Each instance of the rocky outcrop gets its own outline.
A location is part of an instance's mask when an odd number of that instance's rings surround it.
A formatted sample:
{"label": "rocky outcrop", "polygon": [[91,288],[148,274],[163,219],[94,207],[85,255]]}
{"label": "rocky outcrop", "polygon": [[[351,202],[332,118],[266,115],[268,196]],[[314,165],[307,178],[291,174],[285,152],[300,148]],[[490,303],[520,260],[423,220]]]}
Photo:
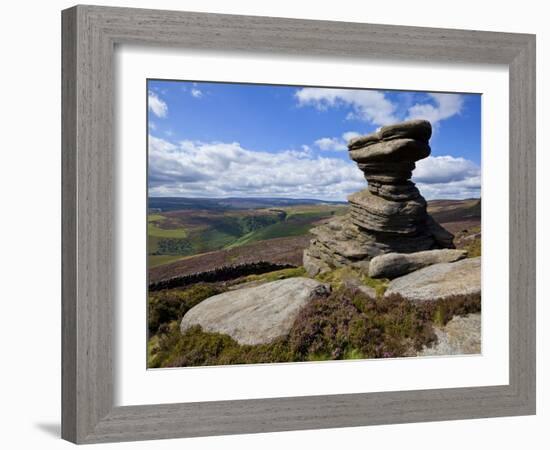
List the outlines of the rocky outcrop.
{"label": "rocky outcrop", "polygon": [[436,327],[434,330],[437,337],[437,342],[430,347],[424,347],[416,356],[441,356],[456,355],[477,354],[481,353],[481,313],[476,313],[463,316],[454,316],[444,327]]}
{"label": "rocky outcrop", "polygon": [[226,334],[230,336],[240,344],[254,345],[268,343],[281,336],[288,334],[300,310],[312,299],[328,295],[330,291],[330,287],[315,280],[302,277],[297,277],[267,283],[257,286],[227,292],[208,298],[189,310],[184,316],[179,327],[182,333],[194,325],[200,325],[204,331]]}
{"label": "rocky outcrop", "polygon": [[467,256],[467,252],[463,250],[445,249],[437,249],[418,252],[408,254],[404,253],[390,253],[374,257],[370,262],[369,267],[369,276],[373,278],[387,278],[392,279],[437,263],[454,262],[463,259]]}
{"label": "rocky outcrop", "polygon": [[451,263],[441,263],[429,266],[395,279],[390,282],[383,296],[388,297],[396,294],[408,300],[418,302],[443,300],[455,297],[466,296],[481,296],[481,257],[464,259]]}
{"label": "rocky outcrop", "polygon": [[304,252],[304,265],[309,274],[313,275],[346,265],[356,266],[366,271],[372,258],[389,252],[408,253],[440,248],[453,248],[453,236],[443,228],[427,213],[426,202],[410,178],[416,161],[427,157],[430,153],[429,139],[431,135],[431,124],[420,119],[381,128],[378,132],[350,140],[348,146],[350,158],[355,161],[363,172],[368,183],[368,188],[349,196],[350,215],[335,218],[311,231],[314,236],[309,248]]}

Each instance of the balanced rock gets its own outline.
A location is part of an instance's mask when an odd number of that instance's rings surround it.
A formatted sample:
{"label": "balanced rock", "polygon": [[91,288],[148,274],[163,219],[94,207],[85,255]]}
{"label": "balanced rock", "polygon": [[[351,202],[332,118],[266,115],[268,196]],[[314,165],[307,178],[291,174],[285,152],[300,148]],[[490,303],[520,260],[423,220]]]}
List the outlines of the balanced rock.
{"label": "balanced rock", "polygon": [[409,253],[442,248],[454,248],[453,235],[440,226],[427,212],[427,204],[415,185],[410,179],[415,166],[415,162],[430,155],[431,124],[427,121],[415,120],[380,128],[379,132],[351,139],[348,145],[350,158],[356,162],[368,182],[368,188],[348,196],[351,211],[348,215],[337,217],[311,231],[314,236],[309,247],[304,253],[304,265],[311,276],[342,266],[351,265],[366,271],[372,258],[390,252]]}
{"label": "balanced rock", "polygon": [[204,331],[226,334],[230,336],[240,344],[254,345],[268,343],[281,336],[288,334],[300,310],[310,301],[315,298],[325,296],[330,293],[330,286],[320,283],[315,280],[303,277],[297,277],[267,283],[254,287],[245,288],[216,295],[207,299],[190,309],[183,318],[180,325],[180,329],[182,333],[194,325],[200,325]]}
{"label": "balanced rock", "polygon": [[463,259],[467,256],[467,252],[463,250],[447,249],[435,249],[407,254],[405,253],[389,253],[377,256],[370,261],[369,268],[369,276],[373,278],[387,278],[392,279],[434,264],[448,262],[454,262]]}
{"label": "balanced rock", "polygon": [[440,263],[429,266],[400,277],[396,278],[390,282],[383,296],[390,297],[396,294],[411,301],[418,302],[443,300],[455,297],[466,296],[481,296],[481,257],[464,259],[450,263]]}

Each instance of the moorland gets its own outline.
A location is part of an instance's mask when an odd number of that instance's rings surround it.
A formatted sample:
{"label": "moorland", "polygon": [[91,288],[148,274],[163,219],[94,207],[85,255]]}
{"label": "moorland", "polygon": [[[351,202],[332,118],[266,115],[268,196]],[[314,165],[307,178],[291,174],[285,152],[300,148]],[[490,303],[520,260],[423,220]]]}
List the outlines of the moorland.
{"label": "moorland", "polygon": [[[465,297],[436,304],[415,305],[398,298],[385,298],[380,295],[387,286],[386,280],[372,279],[351,269],[337,270],[316,278],[332,286],[332,293],[328,299],[311,302],[302,312],[285,338],[263,345],[241,345],[226,335],[205,332],[196,326],[180,334],[179,323],[186,312],[209,297],[244,286],[249,286],[305,275],[301,257],[311,238],[310,229],[348,211],[348,204],[307,199],[222,199],[150,198],[148,206],[148,268],[149,286],[148,311],[148,367],[154,367],[295,361],[400,356],[412,356],[435,340],[434,325],[444,326],[455,315],[479,311],[479,299]],[[428,211],[442,226],[455,235],[454,242],[456,247],[467,251],[469,257],[481,256],[481,203],[480,199],[436,200],[428,202]],[[362,284],[373,287],[377,295],[371,298],[348,281],[359,279]],[[163,284],[166,280],[173,280],[169,287]]]}

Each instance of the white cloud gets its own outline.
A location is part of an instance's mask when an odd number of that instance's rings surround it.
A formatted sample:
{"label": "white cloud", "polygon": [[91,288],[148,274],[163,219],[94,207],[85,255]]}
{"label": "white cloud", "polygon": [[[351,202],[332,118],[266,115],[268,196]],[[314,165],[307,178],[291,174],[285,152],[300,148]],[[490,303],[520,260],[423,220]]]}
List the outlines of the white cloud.
{"label": "white cloud", "polygon": [[347,150],[347,144],[349,140],[355,137],[360,136],[360,133],[353,131],[350,131],[343,133],[341,137],[324,137],[316,140],[314,143],[318,148],[324,151],[343,151]]}
{"label": "white cloud", "polygon": [[161,118],[166,117],[168,110],[168,106],[163,100],[158,97],[156,93],[149,91],[148,94],[148,106],[149,110],[153,112],[157,117]]}
{"label": "white cloud", "polygon": [[302,88],[295,93],[299,106],[310,105],[314,106],[320,110],[324,110],[330,107],[349,106],[353,107],[353,113],[348,113],[348,118],[355,118],[377,125],[385,125],[400,121],[395,115],[396,107],[390,100],[386,98],[383,92],[372,90],[335,89],[319,88]]}
{"label": "white cloud", "polygon": [[416,163],[416,168],[413,173],[413,179],[423,196],[428,199],[452,199],[480,197],[481,192],[481,171],[478,165],[471,161],[460,157],[456,158],[451,156],[439,156],[435,157],[431,156]]}
{"label": "white cloud", "polygon": [[310,149],[289,150],[273,153],[244,149],[237,143],[185,141],[175,144],[150,135],[149,140],[149,175],[150,191],[152,195],[207,197],[246,196],[270,196],[296,198],[314,198],[330,200],[345,200],[347,195],[366,187],[366,183],[361,172],[354,163],[337,158],[313,156]]}
{"label": "white cloud", "polygon": [[362,134],[355,131],[349,131],[342,134],[342,137],[346,143],[350,140],[361,135]]}
{"label": "white cloud", "polygon": [[424,119],[430,121],[434,125],[438,122],[458,114],[462,111],[464,100],[462,96],[458,94],[435,93],[431,93],[427,95],[434,101],[435,105],[428,103],[418,103],[412,106],[408,110],[408,115],[405,119]]}
{"label": "white cloud", "polygon": [[[443,93],[427,93],[428,101],[415,104],[407,108],[405,113],[399,113],[399,104],[389,98],[382,91],[369,90],[331,89],[323,88],[301,88],[294,94],[300,106],[313,106],[320,110],[345,106],[353,108],[346,115],[347,120],[360,120],[374,125],[378,127],[412,119],[428,119],[434,126],[438,122],[449,118],[461,113],[464,102],[463,96],[459,94]],[[402,110],[407,107],[407,102],[401,105]]]}
{"label": "white cloud", "polygon": [[431,156],[416,163],[416,168],[414,172],[414,180],[419,182],[428,183],[438,183],[456,181],[462,180],[466,178],[476,177],[480,177],[480,167],[471,161],[461,157],[443,156]]}
{"label": "white cloud", "polygon": [[[238,143],[184,141],[175,143],[150,135],[149,140],[149,182],[151,195],[202,197],[225,197],[229,196],[260,197],[315,198],[329,200],[345,200],[347,195],[365,188],[366,184],[362,173],[353,162],[337,158],[315,156],[308,146],[274,153],[245,149]],[[480,197],[481,170],[473,161],[449,156],[436,156],[419,161],[412,176],[424,198],[431,199]]]}
{"label": "white cloud", "polygon": [[200,89],[196,88],[192,88],[191,91],[191,95],[195,98],[201,98],[203,96],[203,92]]}
{"label": "white cloud", "polygon": [[315,145],[322,150],[327,151],[342,151],[347,149],[346,145],[341,139],[337,138],[331,138],[325,137],[319,139],[315,141]]}

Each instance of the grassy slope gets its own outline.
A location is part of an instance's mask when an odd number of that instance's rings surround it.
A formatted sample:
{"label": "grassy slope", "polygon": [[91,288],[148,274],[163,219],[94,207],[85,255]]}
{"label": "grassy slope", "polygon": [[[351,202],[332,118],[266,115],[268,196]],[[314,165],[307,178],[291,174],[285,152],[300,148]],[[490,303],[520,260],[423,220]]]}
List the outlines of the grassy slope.
{"label": "grassy slope", "polygon": [[149,268],[177,261],[190,256],[223,249],[230,249],[265,240],[283,237],[302,236],[306,234],[316,221],[341,213],[345,208],[338,205],[305,205],[271,209],[233,211],[176,211],[160,214],[150,214],[148,220],[148,240]]}

